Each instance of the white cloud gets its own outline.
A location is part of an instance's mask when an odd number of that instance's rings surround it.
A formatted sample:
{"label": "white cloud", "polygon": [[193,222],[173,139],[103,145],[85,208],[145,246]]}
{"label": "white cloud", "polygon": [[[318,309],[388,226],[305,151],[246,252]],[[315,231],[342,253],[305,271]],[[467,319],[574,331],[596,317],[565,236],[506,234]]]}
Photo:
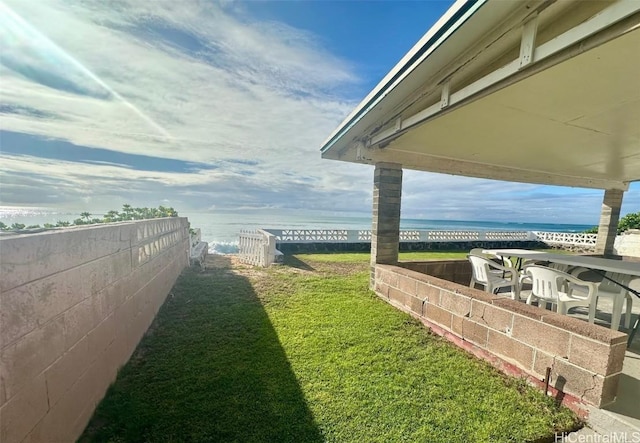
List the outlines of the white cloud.
{"label": "white cloud", "polygon": [[365,202],[370,189],[358,189],[345,192],[341,184],[328,182],[322,183],[315,179],[307,179],[302,175],[266,174],[254,173],[248,176],[242,165],[229,164],[227,168],[194,171],[189,173],[144,171],[107,164],[85,163],[45,159],[37,157],[4,155],[0,168],[3,185],[3,199],[18,204],[53,206],[57,204],[77,209],[81,199],[82,206],[90,206],[92,210],[105,210],[121,206],[123,200],[139,206],[155,206],[169,200],[179,209],[204,209],[214,206],[218,208],[309,208],[344,211],[353,210],[355,206],[364,211],[370,206],[352,202]]}
{"label": "white cloud", "polygon": [[[44,122],[22,118],[7,118],[7,129],[65,138],[77,144],[189,160],[214,160],[221,154],[251,158],[262,157],[267,149],[277,154],[309,146],[315,154],[321,140],[354,104],[337,102],[325,94],[324,89],[356,80],[343,64],[315,48],[303,35],[283,26],[242,23],[214,5],[189,2],[153,2],[126,3],[112,10],[111,5],[89,9],[77,4],[71,7],[65,2],[17,2],[12,6],[23,17],[29,17],[29,25],[18,17],[8,29],[9,39],[21,43],[8,45],[3,55],[3,64],[18,67],[20,74],[4,71],[3,102],[21,104],[60,116],[59,120]],[[20,76],[26,72],[42,74],[39,70],[65,79],[73,88],[98,94],[113,91],[111,99],[93,98],[36,85]],[[174,48],[150,29],[162,29],[170,36],[190,36],[199,46],[194,53]],[[48,70],[50,65],[58,66],[59,70]],[[11,13],[3,19],[11,21]]]}
{"label": "white cloud", "polygon": [[[225,9],[208,2],[149,2],[123,2],[109,5],[60,2],[10,2],[10,11],[1,19],[10,24],[3,33],[2,99],[3,105],[32,109],[53,118],[19,114],[3,117],[3,129],[68,140],[77,145],[191,161],[218,163],[221,159],[260,160],[254,170],[255,180],[270,187],[311,182],[329,191],[342,179],[330,180],[334,170],[346,170],[320,160],[318,148],[324,137],[351,108],[354,103],[334,99],[332,90],[358,81],[345,63],[318,48],[310,35],[277,23],[248,23],[229,14]],[[171,37],[193,38],[196,51],[174,47],[158,35],[161,30]],[[184,178],[198,183],[203,174],[187,177],[168,174],[161,177],[165,184],[183,183]],[[103,168],[83,166],[99,177],[103,178]],[[108,170],[121,180],[131,179],[121,171]],[[65,173],[74,174],[74,167],[60,167]]]}
{"label": "white cloud", "polygon": [[[150,172],[104,163],[82,163],[2,154],[3,204],[95,204],[119,206],[124,200],[147,207],[168,200],[193,208],[255,207],[314,208],[329,210],[368,211],[371,205],[372,167],[320,160],[319,146],[355,104],[353,93],[361,83],[351,64],[325,51],[314,35],[277,22],[260,22],[246,13],[244,3],[199,1],[144,1],[90,2],[62,0],[40,1],[10,0],[0,4],[0,44],[1,106],[21,111],[2,116],[2,129],[65,140],[77,145],[217,165],[217,169],[182,172]],[[403,213],[431,218],[538,220],[564,221],[557,216],[568,198],[574,198],[589,209],[574,211],[567,222],[597,219],[602,192],[539,194],[547,188],[429,174],[406,172]]]}

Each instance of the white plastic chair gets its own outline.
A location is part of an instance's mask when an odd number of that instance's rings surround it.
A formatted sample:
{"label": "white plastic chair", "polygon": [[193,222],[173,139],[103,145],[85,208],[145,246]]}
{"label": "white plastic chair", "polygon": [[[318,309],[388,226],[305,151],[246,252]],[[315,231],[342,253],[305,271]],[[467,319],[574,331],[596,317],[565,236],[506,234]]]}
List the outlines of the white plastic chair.
{"label": "white plastic chair", "polygon": [[589,307],[589,322],[593,324],[595,316],[595,296],[597,288],[595,283],[584,281],[564,272],[544,266],[536,265],[529,265],[524,271],[530,280],[532,285],[531,292],[527,299],[526,303],[530,304],[534,301],[546,303],[551,303],[557,305],[557,312],[566,315],[571,308],[578,307]]}
{"label": "white plastic chair", "polygon": [[474,289],[477,283],[485,287],[486,292],[493,293],[498,289],[504,287],[512,287],[512,298],[516,300],[520,300],[519,291],[518,272],[514,268],[503,266],[487,258],[469,254],[468,258],[471,264],[472,270],[472,275],[470,285]]}
{"label": "white plastic chair", "polygon": [[619,328],[623,305],[626,304],[625,321],[625,328],[630,328],[632,306],[633,298],[626,289],[619,285],[620,284],[628,287],[631,281],[634,277],[630,275],[620,273],[606,272],[601,282],[597,284],[597,291],[594,303],[594,314],[597,307],[598,300],[603,297],[610,298],[613,300],[611,324],[611,329],[616,330]]}
{"label": "white plastic chair", "polygon": [[[536,265],[539,266],[543,266],[552,269],[567,273],[569,270],[570,266],[565,264],[556,263],[550,262],[551,263],[542,264],[539,262],[532,262],[524,265],[522,272],[520,276],[520,284],[521,286],[526,283],[531,283],[531,277],[526,272],[526,268]],[[578,277],[572,273],[571,273],[572,276]]]}

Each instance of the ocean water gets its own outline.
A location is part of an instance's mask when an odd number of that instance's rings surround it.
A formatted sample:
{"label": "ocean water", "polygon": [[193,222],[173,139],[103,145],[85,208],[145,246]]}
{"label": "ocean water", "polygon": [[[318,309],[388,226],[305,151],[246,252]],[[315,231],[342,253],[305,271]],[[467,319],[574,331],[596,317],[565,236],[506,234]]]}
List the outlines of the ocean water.
{"label": "ocean water", "polygon": [[[246,229],[371,229],[371,214],[331,214],[309,211],[284,211],[278,210],[242,211],[231,212],[227,211],[185,212],[178,210],[180,216],[187,216],[192,228],[200,228],[202,239],[210,244],[211,252],[228,253],[236,251],[239,231]],[[532,223],[500,221],[433,220],[402,218],[401,229],[431,230],[440,230],[529,231],[581,232],[589,228],[593,225],[569,224]],[[15,223],[30,225],[49,223],[54,224],[58,221],[72,221],[80,217],[82,210],[74,211],[45,208],[28,208],[0,206],[0,221],[8,225]],[[102,213],[94,212],[93,217],[102,217]]]}

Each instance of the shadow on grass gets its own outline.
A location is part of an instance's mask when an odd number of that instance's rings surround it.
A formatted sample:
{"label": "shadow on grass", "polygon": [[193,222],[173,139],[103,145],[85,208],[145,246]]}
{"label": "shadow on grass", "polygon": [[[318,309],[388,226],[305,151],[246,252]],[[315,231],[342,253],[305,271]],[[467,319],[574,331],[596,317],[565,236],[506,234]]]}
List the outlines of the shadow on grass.
{"label": "shadow on grass", "polygon": [[307,263],[292,255],[285,255],[283,263],[288,266],[303,270],[310,271],[315,271],[315,269]]}
{"label": "shadow on grass", "polygon": [[226,255],[216,254],[208,254],[205,261],[205,270],[228,269],[232,269],[232,262],[230,256]]}
{"label": "shadow on grass", "polygon": [[241,276],[220,270],[198,275],[189,271],[181,276],[152,326],[152,332],[146,336],[99,406],[80,442],[124,441],[129,442],[214,442],[225,441],[248,442],[322,442],[323,438],[315,423],[300,387],[269,319],[248,280]]}

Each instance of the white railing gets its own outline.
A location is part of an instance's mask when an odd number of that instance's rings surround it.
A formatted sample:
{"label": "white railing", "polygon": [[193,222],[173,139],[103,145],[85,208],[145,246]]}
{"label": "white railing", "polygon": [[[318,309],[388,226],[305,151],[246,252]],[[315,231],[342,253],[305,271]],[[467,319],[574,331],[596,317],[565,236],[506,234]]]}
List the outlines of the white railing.
{"label": "white railing", "polygon": [[501,241],[528,241],[535,240],[531,232],[527,231],[504,231],[500,232],[496,231],[486,231],[485,234],[485,240],[490,241],[496,240]]}
{"label": "white railing", "polygon": [[552,245],[584,246],[595,247],[597,238],[597,234],[574,233],[558,232],[544,232],[534,231],[537,240]]}
{"label": "white railing", "polygon": [[[297,230],[279,230],[276,236],[281,242],[306,242],[310,241],[319,242],[345,242],[350,240],[349,235],[350,232],[355,232],[357,231],[341,230]],[[270,229],[267,232],[273,233]]]}
{"label": "white railing", "polygon": [[[400,230],[400,242],[429,242],[484,241],[527,241],[536,240],[532,233],[527,231],[505,231],[501,232],[489,231],[472,231],[440,230],[436,231],[416,230]],[[289,230],[268,229],[264,230],[274,235],[278,243],[370,243],[372,234],[370,230],[350,230],[334,229],[322,230],[318,229],[308,230],[301,229]]]}
{"label": "white railing", "polygon": [[[492,231],[470,230],[400,230],[400,242],[466,242],[489,241],[539,241],[554,246],[566,246],[595,247],[597,234],[531,231]],[[264,231],[274,235],[277,243],[370,243],[372,234],[370,230],[322,229],[307,230],[303,229],[282,230],[274,229],[268,229]]]}
{"label": "white railing", "polygon": [[400,241],[410,242],[411,241],[420,241],[421,239],[421,235],[420,231],[416,230],[404,230],[400,232]]}
{"label": "white railing", "polygon": [[198,246],[198,245],[201,241],[201,230],[200,228],[190,229],[190,249],[192,252],[194,248]]}
{"label": "white railing", "polygon": [[467,241],[477,241],[481,239],[482,232],[478,231],[425,231],[427,235],[427,241],[434,242],[444,242]]}
{"label": "white railing", "polygon": [[276,237],[270,233],[260,229],[255,231],[250,231],[244,230],[239,233],[239,248],[238,257],[242,262],[256,266],[268,267],[276,261]]}

